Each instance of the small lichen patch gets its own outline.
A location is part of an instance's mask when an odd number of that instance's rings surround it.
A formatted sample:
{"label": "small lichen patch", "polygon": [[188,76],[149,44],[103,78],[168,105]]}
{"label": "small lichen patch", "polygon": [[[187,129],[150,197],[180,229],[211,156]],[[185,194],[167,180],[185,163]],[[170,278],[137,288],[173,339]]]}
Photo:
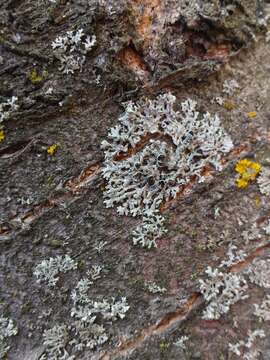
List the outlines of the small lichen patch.
{"label": "small lichen patch", "polygon": [[40,75],[36,69],[33,69],[29,72],[28,77],[29,81],[33,84],[37,84],[41,83],[44,79],[44,78],[41,74]]}
{"label": "small lichen patch", "polygon": [[229,351],[234,353],[236,355],[241,357],[241,359],[248,360],[254,360],[259,359],[260,354],[260,350],[254,349],[254,345],[257,341],[257,339],[261,339],[266,337],[266,335],[263,330],[259,329],[257,329],[253,331],[249,330],[248,332],[248,336],[247,341],[242,340],[237,343],[233,344],[229,343]]}
{"label": "small lichen patch", "polygon": [[4,130],[0,130],[0,142],[4,141],[5,139],[5,135]]}
{"label": "small lichen patch", "polygon": [[230,111],[235,109],[236,108],[236,104],[231,101],[224,101],[223,106],[225,109]]}
{"label": "small lichen patch", "polygon": [[77,267],[77,263],[68,255],[64,255],[66,256],[58,256],[54,258],[50,258],[46,260],[43,260],[35,267],[34,272],[35,277],[36,275],[37,281],[38,283],[43,282],[47,283],[49,287],[50,286],[55,286],[59,278],[58,276],[61,272],[64,273],[71,270],[75,270]]}
{"label": "small lichen patch", "polygon": [[154,282],[145,282],[144,287],[146,290],[154,294],[159,293],[165,293],[167,291],[165,287],[162,287],[157,284]]}
{"label": "small lichen patch", "polygon": [[221,272],[217,269],[212,269],[209,265],[205,271],[209,278],[205,280],[200,279],[200,290],[203,295],[204,299],[209,303],[203,313],[203,319],[219,319],[222,315],[226,313],[230,310],[230,306],[236,303],[241,300],[245,299],[249,296],[246,293],[248,286],[246,281],[243,276],[233,273],[229,273]]}
{"label": "small lichen patch", "polygon": [[51,44],[53,49],[54,55],[60,60],[61,64],[59,70],[66,74],[72,74],[76,71],[81,70],[86,58],[86,54],[95,46],[96,42],[96,35],[86,35],[83,29],[79,29],[76,31],[68,31],[64,36],[60,36],[55,39]]}
{"label": "small lichen patch", "polygon": [[5,356],[10,348],[10,347],[7,342],[7,339],[17,334],[18,330],[16,326],[12,320],[2,316],[0,316],[0,359],[5,359]]}
{"label": "small lichen patch", "polygon": [[47,149],[47,153],[52,156],[53,155],[55,154],[58,148],[58,145],[57,144],[54,144],[50,145]]}
{"label": "small lichen patch", "polygon": [[261,170],[260,174],[257,179],[257,182],[259,186],[260,192],[264,195],[270,195],[270,169],[268,168],[263,167],[262,172]]}
{"label": "small lichen patch", "polygon": [[253,112],[250,112],[246,115],[251,119],[252,119],[256,117],[257,116],[257,112],[255,111],[251,111]]}
{"label": "small lichen patch", "polygon": [[255,180],[257,176],[261,170],[261,166],[259,163],[253,162],[247,159],[242,159],[237,162],[237,163],[235,167],[235,171],[239,174],[236,180],[236,186],[241,189],[242,189],[246,188],[251,181]]}

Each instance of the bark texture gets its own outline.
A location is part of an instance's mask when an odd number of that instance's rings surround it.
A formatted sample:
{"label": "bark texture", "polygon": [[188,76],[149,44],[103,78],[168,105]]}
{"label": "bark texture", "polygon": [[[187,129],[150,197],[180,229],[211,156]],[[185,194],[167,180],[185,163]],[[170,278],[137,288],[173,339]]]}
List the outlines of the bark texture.
{"label": "bark texture", "polygon": [[[18,335],[10,339],[9,360],[38,360],[44,351],[42,333],[58,323],[70,324],[71,292],[93,263],[103,265],[106,271],[90,290],[93,297],[126,296],[130,306],[126,318],[111,325],[109,342],[93,351],[84,350],[75,359],[140,359],[145,360],[172,359],[238,359],[228,349],[228,343],[247,338],[247,330],[261,327],[268,335],[270,328],[269,322],[259,323],[253,314],[254,304],[262,301],[269,290],[251,284],[248,291],[249,298],[232,306],[230,312],[218,320],[202,320],[201,315],[206,305],[198,289],[198,279],[203,277],[207,266],[217,267],[225,256],[230,242],[250,255],[239,265],[230,270],[236,273],[251,263],[253,258],[269,258],[270,239],[263,230],[270,216],[269,198],[260,193],[255,181],[242,191],[235,186],[235,162],[246,157],[269,167],[270,141],[269,123],[270,105],[270,43],[266,41],[267,21],[270,14],[269,4],[261,0],[215,0],[211,1],[157,0],[80,0],[74,1],[58,0],[54,3],[46,0],[1,0],[0,5],[0,100],[17,96],[19,108],[4,124],[5,140],[0,143],[0,242],[1,246],[0,267],[0,313],[14,320],[18,327]],[[119,217],[114,209],[106,209],[103,203],[104,181],[101,176],[103,156],[100,144],[121,113],[123,102],[145,96],[153,97],[165,91],[171,91],[180,102],[189,97],[197,101],[201,110],[218,113],[224,126],[233,139],[235,148],[226,159],[226,168],[221,174],[211,173],[204,184],[193,186],[190,196],[181,196],[162,207],[170,230],[158,243],[158,249],[148,251],[134,247],[130,240],[132,228],[136,226],[137,220],[129,217]],[[97,44],[87,56],[81,71],[66,75],[61,72],[51,46],[56,37],[79,28],[97,36]],[[34,267],[45,258],[68,254],[80,264],[78,270],[63,275],[54,290],[38,284],[33,274]],[[148,293],[143,286],[146,281],[154,281],[168,289],[164,295]],[[259,359],[269,360],[270,356],[270,342],[268,337],[256,345],[261,352]],[[223,95],[223,83],[234,78],[240,84],[235,93]],[[185,333],[189,338],[185,350],[173,345]],[[251,231],[254,223],[259,235],[248,240],[242,233]],[[57,152],[51,157],[46,151],[51,144],[58,144]],[[108,242],[100,255],[95,249],[96,242]],[[222,106],[211,100],[221,96],[226,99]],[[252,119],[248,114],[255,111],[258,115]]]}

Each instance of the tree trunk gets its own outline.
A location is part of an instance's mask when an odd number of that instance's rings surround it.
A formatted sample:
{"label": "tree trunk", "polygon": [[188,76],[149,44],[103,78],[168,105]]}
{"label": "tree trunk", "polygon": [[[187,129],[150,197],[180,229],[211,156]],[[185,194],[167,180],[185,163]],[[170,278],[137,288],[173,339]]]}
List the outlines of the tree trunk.
{"label": "tree trunk", "polygon": [[[137,359],[147,360],[170,359],[270,359],[270,338],[257,335],[251,345],[248,331],[261,330],[268,335],[270,310],[264,312],[264,321],[258,321],[254,305],[265,301],[267,293],[267,279],[260,284],[247,275],[249,297],[234,304],[219,319],[203,319],[208,304],[198,280],[207,278],[205,271],[209,265],[215,270],[226,258],[229,244],[237,246],[238,262],[232,262],[227,274],[239,274],[255,271],[255,261],[263,278],[270,274],[269,235],[264,229],[270,219],[269,196],[261,193],[254,178],[243,190],[237,186],[235,166],[240,159],[246,158],[267,170],[270,165],[270,136],[268,123],[270,111],[269,89],[270,48],[267,29],[270,7],[265,0],[189,0],[70,0],[9,0],[1,2],[0,60],[0,181],[2,194],[0,198],[1,288],[0,317],[0,354],[8,360],[67,359]],[[166,220],[167,232],[157,242],[157,248],[149,250],[132,245],[132,232],[141,219],[118,215],[115,208],[105,208],[104,201],[106,182],[102,175],[104,156],[101,144],[108,136],[108,130],[118,124],[126,101],[138,102],[142,99],[156,99],[158,95],[169,92],[176,96],[176,107],[188,98],[196,100],[200,113],[218,114],[223,127],[233,140],[234,149],[223,158],[223,172],[205,169],[205,183],[193,181],[175,198],[162,204],[161,211]],[[76,317],[70,315],[75,304],[71,296],[79,280],[87,277],[92,281],[87,294],[90,300],[115,302],[125,296],[129,307],[123,319],[103,319],[100,312],[95,321],[105,328],[108,340],[92,348],[83,343],[83,331],[76,330]],[[77,265],[77,269],[59,273],[55,287],[38,280],[34,273],[37,264],[60,255],[69,255]],[[80,42],[96,37],[88,51],[74,43],[63,49],[51,47],[58,37],[66,37],[69,30],[74,34],[80,29],[84,32]],[[46,331],[58,326],[66,326],[60,347],[46,344]],[[7,328],[2,318],[11,319],[18,332],[11,336],[3,335]],[[100,278],[94,279],[89,273],[95,264],[102,267]],[[10,113],[2,106],[13,97],[17,98],[15,107]],[[229,344],[239,343],[239,356],[230,350]],[[221,297],[224,289],[224,283],[218,290]],[[153,289],[153,282],[161,288]],[[182,345],[183,335],[188,338]],[[142,147],[149,143],[147,138]]]}

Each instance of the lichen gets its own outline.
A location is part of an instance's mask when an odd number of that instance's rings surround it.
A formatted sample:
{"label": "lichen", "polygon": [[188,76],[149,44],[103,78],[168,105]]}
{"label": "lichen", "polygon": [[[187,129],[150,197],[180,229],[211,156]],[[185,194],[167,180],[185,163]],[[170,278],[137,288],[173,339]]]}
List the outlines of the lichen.
{"label": "lichen", "polygon": [[204,298],[208,303],[206,308],[203,313],[203,319],[219,319],[222,315],[226,313],[230,310],[230,306],[238,302],[238,301],[246,299],[248,296],[246,293],[248,286],[243,276],[233,273],[229,273],[221,272],[217,269],[212,269],[209,265],[205,271],[208,276],[206,280],[199,279],[200,286],[200,290]]}
{"label": "lichen", "polygon": [[28,77],[29,81],[33,84],[36,85],[34,84],[38,84],[40,83],[44,80],[44,76],[40,75],[36,69],[33,69],[29,72]]}
{"label": "lichen", "polygon": [[75,71],[81,70],[86,58],[86,54],[95,46],[96,42],[96,35],[86,35],[83,29],[79,29],[76,31],[68,31],[64,36],[60,36],[55,39],[52,43],[53,52],[57,59],[59,59],[61,63],[59,70],[66,74],[77,72]]}
{"label": "lichen", "polygon": [[144,288],[149,291],[149,292],[154,294],[159,293],[164,293],[168,290],[164,287],[162,287],[155,283],[156,282],[145,282],[144,284]]}
{"label": "lichen", "polygon": [[4,360],[5,356],[10,348],[10,347],[7,342],[8,338],[14,336],[18,333],[18,329],[16,325],[14,324],[13,320],[2,316],[0,316],[0,358]]}
{"label": "lichen", "polygon": [[53,155],[55,154],[58,148],[58,144],[54,144],[50,145],[47,149],[47,153],[52,156]]}
{"label": "lichen", "polygon": [[75,270],[77,267],[77,263],[68,255],[63,256],[56,256],[55,258],[51,258],[41,261],[35,268],[33,273],[37,279],[37,283],[43,282],[47,283],[51,287],[56,285],[56,284],[59,279],[59,274],[64,273],[71,270]]}
{"label": "lichen", "polygon": [[261,170],[261,166],[259,163],[253,162],[247,159],[241,159],[236,163],[235,170],[238,174],[238,176],[236,180],[236,186],[241,189],[243,189],[247,187],[251,181],[254,181]]}
{"label": "lichen", "polygon": [[120,116],[118,124],[109,130],[108,139],[102,142],[105,158],[103,169],[103,177],[108,181],[104,193],[106,207],[112,207],[116,205],[119,215],[140,216],[144,219],[133,233],[133,243],[149,248],[155,247],[157,238],[166,232],[164,225],[164,220],[160,213],[160,207],[163,202],[175,198],[182,188],[195,180],[199,182],[205,181],[204,168],[211,165],[215,170],[221,171],[223,167],[222,156],[230,151],[233,147],[231,139],[221,125],[220,120],[217,114],[212,115],[208,112],[203,114],[197,111],[197,103],[189,98],[181,104],[181,111],[174,110],[176,99],[170,92],[153,99],[142,99],[136,104],[129,102],[125,104],[125,112]]}
{"label": "lichen", "polygon": [[260,351],[257,349],[253,348],[257,338],[261,339],[266,337],[264,336],[266,336],[263,330],[259,329],[253,330],[255,331],[248,330],[248,336],[247,341],[241,340],[237,343],[233,344],[229,343],[229,351],[232,352],[238,356],[241,356],[242,359],[247,360],[254,360],[258,359],[260,355]]}
{"label": "lichen", "polygon": [[0,142],[4,141],[5,139],[5,135],[4,130],[0,130]]}
{"label": "lichen", "polygon": [[263,195],[270,195],[270,169],[265,167],[263,167],[261,172],[257,179],[257,183],[258,183],[260,191]]}

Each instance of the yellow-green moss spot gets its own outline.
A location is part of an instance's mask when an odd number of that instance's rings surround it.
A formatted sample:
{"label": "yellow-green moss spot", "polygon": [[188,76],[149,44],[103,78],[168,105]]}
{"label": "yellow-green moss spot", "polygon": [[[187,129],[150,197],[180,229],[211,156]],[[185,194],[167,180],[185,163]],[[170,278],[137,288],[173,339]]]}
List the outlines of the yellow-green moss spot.
{"label": "yellow-green moss spot", "polygon": [[33,69],[29,72],[28,76],[28,80],[33,84],[38,84],[40,83],[44,80],[44,76],[42,74],[38,73],[39,72],[35,69]]}

